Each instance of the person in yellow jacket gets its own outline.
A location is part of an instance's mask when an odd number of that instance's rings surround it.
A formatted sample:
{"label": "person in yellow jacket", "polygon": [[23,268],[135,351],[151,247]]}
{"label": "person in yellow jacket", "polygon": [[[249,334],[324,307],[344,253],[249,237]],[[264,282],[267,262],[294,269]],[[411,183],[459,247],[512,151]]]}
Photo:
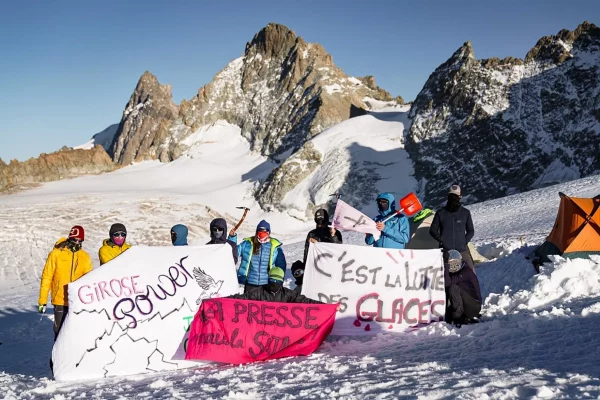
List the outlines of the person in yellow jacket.
{"label": "person in yellow jacket", "polygon": [[127,231],[124,225],[120,223],[117,223],[112,225],[109,231],[110,238],[103,241],[103,245],[100,249],[99,252],[100,266],[110,261],[118,256],[131,247],[131,245],[126,242]]}
{"label": "person in yellow jacket", "polygon": [[86,274],[92,270],[91,256],[81,248],[84,240],[84,229],[80,226],[73,226],[67,239],[62,238],[57,241],[53,249],[49,254],[42,275],[38,305],[38,310],[41,314],[46,312],[46,306],[49,292],[51,292],[51,301],[54,307],[54,325],[55,341],[62,326],[64,318],[68,311],[68,306],[67,285]]}

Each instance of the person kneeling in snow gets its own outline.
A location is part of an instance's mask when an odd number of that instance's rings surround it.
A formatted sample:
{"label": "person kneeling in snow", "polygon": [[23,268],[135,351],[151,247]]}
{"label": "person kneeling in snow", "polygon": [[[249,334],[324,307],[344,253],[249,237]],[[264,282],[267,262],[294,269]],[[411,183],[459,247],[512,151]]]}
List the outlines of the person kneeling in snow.
{"label": "person kneeling in snow", "polygon": [[446,287],[447,305],[445,321],[449,323],[453,323],[458,327],[466,323],[478,322],[477,318],[481,310],[482,300],[479,283],[477,277],[473,271],[462,259],[461,253],[455,249],[448,252],[448,262],[445,266],[444,270],[445,274],[444,278]]}
{"label": "person kneeling in snow", "polygon": [[293,303],[318,304],[324,304],[322,302],[308,298],[293,290],[283,287],[284,274],[285,274],[283,269],[276,267],[270,269],[268,276],[268,283],[264,285],[251,289],[243,294],[238,294],[227,297],[231,298],[249,300],[272,302]]}
{"label": "person kneeling in snow", "polygon": [[132,246],[126,242],[127,231],[124,225],[120,223],[117,223],[112,225],[109,231],[109,239],[105,239],[102,246],[99,250],[99,254],[100,266],[112,260],[117,257],[125,251],[129,249]]}

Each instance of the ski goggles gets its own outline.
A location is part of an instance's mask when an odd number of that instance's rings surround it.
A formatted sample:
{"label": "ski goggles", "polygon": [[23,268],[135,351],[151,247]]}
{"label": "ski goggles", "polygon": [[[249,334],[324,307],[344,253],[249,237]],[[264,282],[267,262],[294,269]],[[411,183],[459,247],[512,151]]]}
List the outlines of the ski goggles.
{"label": "ski goggles", "polygon": [[116,232],[111,236],[116,237],[126,237],[127,234],[124,232]]}
{"label": "ski goggles", "polygon": [[271,283],[276,283],[280,284],[284,281],[278,279],[272,278],[268,278],[268,282]]}
{"label": "ski goggles", "polygon": [[302,269],[298,269],[293,272],[293,276],[297,278],[303,276],[304,272],[304,270]]}

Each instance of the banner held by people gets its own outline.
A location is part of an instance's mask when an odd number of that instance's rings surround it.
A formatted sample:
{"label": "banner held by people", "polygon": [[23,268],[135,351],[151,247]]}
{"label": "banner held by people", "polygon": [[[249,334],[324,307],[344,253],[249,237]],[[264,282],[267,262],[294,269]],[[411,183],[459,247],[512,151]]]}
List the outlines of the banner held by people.
{"label": "banner held by people", "polygon": [[230,246],[226,244],[206,246],[152,247],[140,246],[133,247],[116,258],[68,285],[69,312],[52,351],[54,377],[59,380],[95,379],[108,376],[117,376],[182,368],[197,365],[184,359],[188,326],[203,299],[230,295],[238,292],[238,284]]}
{"label": "banner held by people", "polygon": [[338,198],[333,220],[333,226],[337,229],[353,231],[372,234],[376,241],[380,238],[381,232],[377,229],[375,221],[351,206]]}
{"label": "banner held by people", "polygon": [[310,246],[303,284],[302,295],[328,303],[340,303],[340,309],[337,313],[332,335],[366,335],[384,332],[403,331],[412,327],[442,320],[445,313],[445,303],[444,270],[441,250],[398,250],[339,244],[317,243]]}
{"label": "banner held by people", "polygon": [[225,298],[204,300],[192,323],[185,359],[213,361],[237,364],[294,356],[308,355],[315,351],[331,331],[335,318],[337,304],[309,304],[265,302]]}

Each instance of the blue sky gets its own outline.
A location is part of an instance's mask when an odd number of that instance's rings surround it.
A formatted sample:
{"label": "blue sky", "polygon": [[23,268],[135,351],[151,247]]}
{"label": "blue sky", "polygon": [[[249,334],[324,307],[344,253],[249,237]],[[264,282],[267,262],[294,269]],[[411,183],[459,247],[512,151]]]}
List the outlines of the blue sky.
{"label": "blue sky", "polygon": [[160,82],[173,84],[174,101],[190,98],[230,61],[243,53],[246,42],[270,21],[285,24],[308,41],[321,43],[345,73],[356,76],[374,75],[378,84],[393,94],[411,100],[417,95],[431,72],[467,40],[472,41],[477,58],[514,56],[522,58],[541,36],[553,34],[564,28],[573,29],[585,19],[600,25],[600,1],[509,0],[499,1],[340,1],[334,0],[266,1],[61,1],[46,0],[2,2],[0,8],[0,157],[6,161],[13,158],[22,160],[43,152],[52,152],[65,145],[72,146],[84,143],[95,133],[120,120],[122,111],[142,73],[148,69],[157,76]]}

